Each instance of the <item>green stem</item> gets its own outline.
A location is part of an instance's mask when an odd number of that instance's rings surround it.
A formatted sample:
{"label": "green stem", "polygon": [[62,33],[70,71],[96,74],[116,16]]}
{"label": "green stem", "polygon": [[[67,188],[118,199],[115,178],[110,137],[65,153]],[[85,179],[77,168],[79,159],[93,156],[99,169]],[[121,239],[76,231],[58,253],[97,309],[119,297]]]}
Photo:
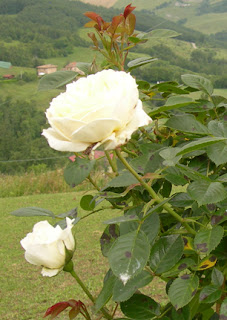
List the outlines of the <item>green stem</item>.
{"label": "green stem", "polygon": [[99,191],[100,191],[100,189],[98,185],[96,183],[91,177],[90,174],[87,178],[95,188]]}
{"label": "green stem", "polygon": [[122,147],[122,150],[130,155],[134,157],[138,157],[139,156],[135,153],[129,150],[125,147]]}
{"label": "green stem", "polygon": [[108,151],[105,151],[105,154],[111,167],[114,173],[115,171],[116,175],[120,175],[118,174],[118,170],[116,164],[112,160]]}
{"label": "green stem", "polygon": [[[141,177],[130,165],[127,161],[122,155],[119,149],[117,149],[115,150],[117,155],[120,160],[124,165],[135,177],[140,183],[149,193],[155,201],[155,202],[160,203],[164,200],[163,199],[162,197],[157,195],[156,193]],[[163,208],[170,214],[186,228],[189,233],[196,234],[196,231],[189,226],[182,217],[175,212],[169,204],[165,203],[164,205],[163,203]]]}
{"label": "green stem", "polygon": [[90,292],[84,284],[77,274],[74,269],[70,271],[71,275],[72,275],[83,290],[91,301],[94,303],[95,303],[95,299],[94,298]]}
{"label": "green stem", "polygon": [[96,212],[102,211],[108,209],[116,209],[112,207],[107,206],[109,207],[103,207],[99,209],[93,211],[87,214],[80,218],[80,220],[84,219],[88,217],[93,214],[98,213]]}
{"label": "green stem", "polygon": [[[71,274],[75,279],[80,286],[88,297],[92,302],[94,305],[95,303],[95,299],[87,288],[77,274],[73,268],[70,272]],[[103,308],[101,308],[101,311],[106,319],[112,320],[112,316]]]}

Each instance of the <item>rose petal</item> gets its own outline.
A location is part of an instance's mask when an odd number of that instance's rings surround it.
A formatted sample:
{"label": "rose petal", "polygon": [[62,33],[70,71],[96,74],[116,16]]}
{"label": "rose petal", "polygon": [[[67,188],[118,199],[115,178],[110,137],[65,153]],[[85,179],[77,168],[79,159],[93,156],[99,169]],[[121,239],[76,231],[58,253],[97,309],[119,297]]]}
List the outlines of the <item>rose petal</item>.
{"label": "rose petal", "polygon": [[54,276],[58,274],[62,269],[63,268],[57,269],[50,269],[43,267],[41,273],[43,276],[53,277]]}
{"label": "rose petal", "polygon": [[73,132],[86,124],[85,122],[77,120],[66,118],[54,118],[54,117],[50,119],[48,117],[48,120],[52,128],[63,137],[67,140],[70,140]]}
{"label": "rose petal", "polygon": [[83,127],[74,132],[72,136],[72,141],[78,141],[90,143],[94,143],[104,139],[111,135],[113,131],[118,130],[121,126],[121,124],[119,120],[111,119],[99,119],[89,123]]}
{"label": "rose petal", "polygon": [[152,122],[151,118],[146,114],[142,107],[142,103],[140,99],[137,104],[136,108],[134,108],[134,113],[132,119],[125,127],[118,131],[117,131],[107,138],[101,141],[102,142],[98,145],[104,144],[104,149],[107,150],[115,149],[116,147],[121,145],[131,138],[132,133],[138,129],[139,127],[147,125]]}
{"label": "rose petal", "polygon": [[61,241],[53,242],[52,244],[42,245],[44,244],[40,245],[37,244],[35,245],[31,243],[27,248],[26,252],[25,253],[25,258],[29,263],[40,266],[44,266],[51,269],[63,267],[65,262],[65,256],[64,245],[63,241],[59,240]]}
{"label": "rose petal", "polygon": [[86,150],[89,146],[91,144],[84,142],[76,142],[66,141],[62,140],[62,138],[54,129],[50,128],[46,129],[44,129],[42,135],[44,135],[47,139],[50,146],[52,148],[59,151],[63,151],[80,152]]}

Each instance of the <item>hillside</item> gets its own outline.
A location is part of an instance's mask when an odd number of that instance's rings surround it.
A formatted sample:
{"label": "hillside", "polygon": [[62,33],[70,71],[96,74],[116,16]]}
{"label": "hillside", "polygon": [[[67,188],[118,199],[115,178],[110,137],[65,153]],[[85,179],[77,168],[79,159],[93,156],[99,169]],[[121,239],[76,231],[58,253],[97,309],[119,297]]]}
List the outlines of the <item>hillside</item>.
{"label": "hillside", "polygon": [[93,4],[99,6],[103,6],[108,7],[112,6],[116,8],[122,8],[129,4],[129,2],[136,6],[137,10],[145,10],[150,11],[164,18],[181,24],[204,33],[211,34],[226,31],[227,27],[226,10],[227,12],[227,2],[224,0],[155,0],[151,1],[143,0],[134,0],[130,1],[126,0],[81,0],[84,2]]}
{"label": "hillside", "polygon": [[[50,167],[55,165],[56,161],[53,157],[62,157],[62,154],[55,151],[47,146],[46,140],[40,137],[43,128],[47,126],[44,111],[48,106],[51,99],[59,93],[63,88],[56,90],[41,92],[37,92],[38,82],[36,71],[36,66],[43,64],[56,64],[59,71],[67,64],[74,61],[91,62],[95,56],[99,67],[104,62],[101,55],[91,49],[91,42],[87,35],[90,30],[82,27],[89,20],[82,14],[87,11],[96,11],[108,21],[114,16],[122,12],[116,7],[107,8],[100,6],[98,7],[77,1],[64,0],[54,0],[50,2],[45,0],[0,0],[0,61],[10,61],[14,67],[7,69],[0,68],[0,109],[1,113],[0,122],[1,135],[0,140],[0,172],[11,173],[26,170],[35,166],[39,169],[40,161],[26,161],[19,162],[15,160],[48,158],[44,163]],[[139,79],[143,79],[153,83],[157,81],[181,81],[181,75],[187,73],[197,73],[211,79],[220,94],[225,94],[227,86],[226,72],[224,68],[227,58],[227,43],[223,34],[209,36],[186,27],[182,24],[171,21],[157,15],[148,10],[136,10],[137,23],[136,27],[138,31],[145,32],[152,29],[163,28],[174,30],[181,35],[175,38],[165,39],[151,39],[146,43],[131,51],[127,60],[132,60],[141,56],[145,56],[158,58],[158,60],[149,65],[137,69],[132,73]],[[13,74],[16,78],[9,80],[3,80],[2,75]]]}

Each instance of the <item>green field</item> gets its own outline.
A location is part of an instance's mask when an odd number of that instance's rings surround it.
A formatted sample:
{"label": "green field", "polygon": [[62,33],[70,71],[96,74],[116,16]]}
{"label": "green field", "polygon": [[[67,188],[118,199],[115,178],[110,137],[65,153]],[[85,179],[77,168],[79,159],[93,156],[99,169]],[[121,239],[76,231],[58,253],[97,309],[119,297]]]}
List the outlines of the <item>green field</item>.
{"label": "green field", "polygon": [[[10,212],[21,207],[36,206],[52,210],[55,214],[64,212],[78,206],[79,201],[84,192],[26,196],[15,198],[8,198],[0,199],[1,225],[1,244],[0,263],[2,280],[1,287],[0,320],[37,320],[42,318],[47,308],[56,302],[72,299],[81,300],[89,306],[90,303],[80,288],[69,274],[62,272],[55,277],[51,278],[42,277],[40,273],[40,268],[27,263],[24,257],[24,252],[20,245],[20,240],[25,237],[28,232],[31,232],[33,225],[42,219],[36,218],[20,218],[9,215]],[[103,221],[120,214],[117,210],[106,210],[102,212],[81,221],[74,228],[77,241],[77,248],[73,259],[76,271],[83,280],[94,295],[97,295],[102,282],[103,277],[108,268],[106,263],[100,252],[99,239],[105,227]],[[154,280],[152,286],[146,288],[145,291],[159,301],[164,301],[166,297],[163,291],[163,286],[161,282]],[[58,319],[65,320],[69,318],[67,312]],[[78,216],[83,216],[85,212],[81,211]]]}
{"label": "green field", "polygon": [[[176,22],[182,19],[187,19],[185,26],[196,30],[206,34],[216,33],[222,31],[226,30],[227,26],[226,12],[222,13],[212,13],[197,15],[197,8],[201,5],[202,0],[193,1],[193,0],[185,2],[179,1],[179,2],[171,0],[156,0],[152,1],[142,0],[135,0],[131,1],[133,6],[136,6],[136,10],[144,10],[142,9],[153,11],[156,15],[161,16],[166,19]],[[119,0],[115,3],[114,7],[118,8],[122,8],[129,4],[127,0]],[[176,3],[189,4],[189,6],[177,6]],[[167,5],[162,8],[156,8],[164,3]],[[213,3],[218,1],[212,1]]]}
{"label": "green field", "polygon": [[220,13],[218,14],[212,13],[200,16],[196,16],[189,18],[185,26],[196,30],[206,34],[210,34],[219,32],[227,29],[227,16],[226,12],[224,13]]}

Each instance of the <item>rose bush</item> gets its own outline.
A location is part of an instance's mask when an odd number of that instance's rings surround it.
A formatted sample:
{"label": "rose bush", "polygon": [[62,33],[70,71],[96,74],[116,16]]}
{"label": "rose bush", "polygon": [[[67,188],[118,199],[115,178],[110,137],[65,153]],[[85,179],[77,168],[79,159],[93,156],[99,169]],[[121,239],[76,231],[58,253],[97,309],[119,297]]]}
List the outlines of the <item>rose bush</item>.
{"label": "rose bush", "polygon": [[21,240],[21,244],[25,251],[25,259],[30,263],[39,266],[43,266],[42,272],[41,272],[43,276],[54,276],[62,270],[64,266],[67,262],[68,254],[66,254],[66,249],[70,252],[72,257],[73,253],[75,249],[75,241],[71,231],[73,224],[71,219],[66,218],[67,226],[63,231],[58,224],[55,228],[46,221],[42,221],[35,224],[33,228],[33,233],[28,233],[25,238]]}
{"label": "rose bush", "polygon": [[75,82],[68,84],[65,92],[54,98],[46,112],[47,118],[51,127],[43,131],[43,135],[47,138],[49,145],[54,149],[61,151],[67,151],[78,152],[83,151],[92,145],[96,148],[103,143],[105,150],[113,149],[122,144],[126,143],[130,138],[132,133],[141,126],[148,125],[151,121],[150,117],[144,112],[135,80],[130,74],[122,71],[104,70],[93,75],[90,75],[85,78],[81,78]]}

